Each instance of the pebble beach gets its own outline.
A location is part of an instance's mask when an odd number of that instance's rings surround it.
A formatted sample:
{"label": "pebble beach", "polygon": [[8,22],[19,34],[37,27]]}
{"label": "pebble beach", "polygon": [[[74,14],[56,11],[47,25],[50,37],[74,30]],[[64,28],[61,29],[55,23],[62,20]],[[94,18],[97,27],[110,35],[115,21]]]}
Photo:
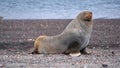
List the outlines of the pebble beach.
{"label": "pebble beach", "polygon": [[90,55],[82,55],[78,57],[72,57],[68,55],[60,54],[40,54],[36,55],[32,54],[29,54],[33,49],[34,40],[39,36],[42,35],[47,35],[49,36],[56,35],[62,32],[72,19],[3,19],[0,23],[0,68],[67,68],[65,67],[74,68],[106,68],[104,67],[111,68],[119,68],[120,66],[120,26],[119,28],[120,23],[120,19],[94,19],[93,30],[89,45],[87,49],[87,51],[91,53]]}

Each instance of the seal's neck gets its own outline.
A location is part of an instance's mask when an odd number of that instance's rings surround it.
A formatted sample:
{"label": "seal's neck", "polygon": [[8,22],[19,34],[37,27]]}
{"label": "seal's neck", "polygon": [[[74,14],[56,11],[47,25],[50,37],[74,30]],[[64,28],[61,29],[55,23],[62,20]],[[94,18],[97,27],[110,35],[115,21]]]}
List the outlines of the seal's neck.
{"label": "seal's neck", "polygon": [[88,33],[91,33],[92,31],[92,27],[93,21],[92,20],[90,21],[86,21],[77,19],[77,22],[79,22],[81,27],[83,28],[81,29]]}

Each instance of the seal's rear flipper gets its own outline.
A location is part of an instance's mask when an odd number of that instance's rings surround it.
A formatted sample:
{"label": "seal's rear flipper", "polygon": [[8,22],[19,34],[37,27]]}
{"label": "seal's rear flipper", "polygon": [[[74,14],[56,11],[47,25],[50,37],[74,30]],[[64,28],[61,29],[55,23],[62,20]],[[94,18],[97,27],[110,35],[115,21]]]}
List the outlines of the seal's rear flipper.
{"label": "seal's rear flipper", "polygon": [[41,54],[36,50],[32,50],[34,51],[28,54]]}

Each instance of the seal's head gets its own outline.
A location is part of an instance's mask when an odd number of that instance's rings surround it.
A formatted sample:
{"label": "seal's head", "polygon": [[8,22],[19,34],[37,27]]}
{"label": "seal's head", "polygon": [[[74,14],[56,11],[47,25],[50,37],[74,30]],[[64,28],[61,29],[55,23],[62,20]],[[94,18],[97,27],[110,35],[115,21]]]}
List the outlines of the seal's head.
{"label": "seal's head", "polygon": [[84,11],[80,13],[77,17],[78,18],[76,18],[79,23],[88,27],[91,27],[93,22],[92,21],[92,12],[90,11]]}
{"label": "seal's head", "polygon": [[84,11],[80,13],[77,17],[77,19],[81,20],[82,21],[87,21],[85,22],[89,21],[88,22],[92,20],[92,12],[90,11]]}

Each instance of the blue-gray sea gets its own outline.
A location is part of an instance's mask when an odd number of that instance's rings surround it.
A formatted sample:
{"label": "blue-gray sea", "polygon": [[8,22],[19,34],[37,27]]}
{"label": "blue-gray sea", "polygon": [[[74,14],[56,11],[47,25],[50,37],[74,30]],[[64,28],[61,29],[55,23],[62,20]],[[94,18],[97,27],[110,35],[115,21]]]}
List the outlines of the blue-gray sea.
{"label": "blue-gray sea", "polygon": [[94,15],[94,18],[120,18],[120,0],[0,0],[0,16],[3,16],[5,20],[6,19],[69,19],[73,18],[82,11],[87,10],[92,11]]}

